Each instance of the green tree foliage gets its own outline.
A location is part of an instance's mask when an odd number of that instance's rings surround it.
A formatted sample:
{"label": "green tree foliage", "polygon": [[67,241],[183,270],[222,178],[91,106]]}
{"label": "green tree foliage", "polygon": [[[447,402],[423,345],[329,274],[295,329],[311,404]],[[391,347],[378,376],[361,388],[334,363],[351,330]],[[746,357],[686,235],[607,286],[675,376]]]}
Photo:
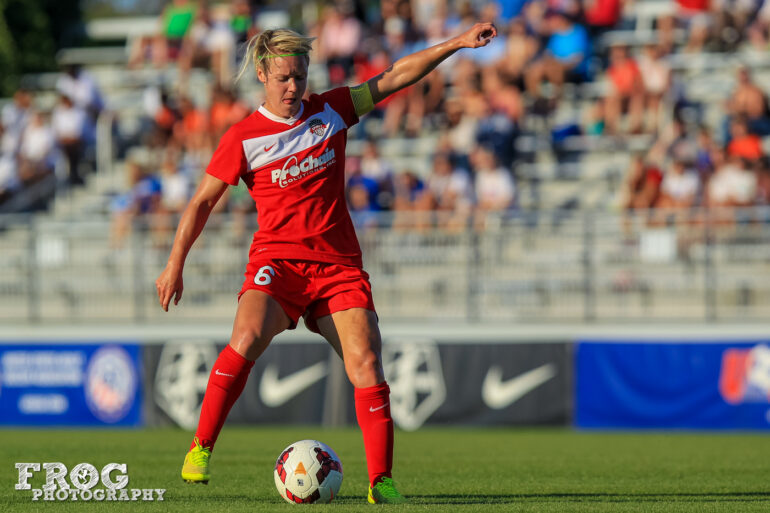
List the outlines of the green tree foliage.
{"label": "green tree foliage", "polygon": [[81,10],[78,0],[0,0],[0,71],[0,96],[10,96],[19,85],[23,74],[50,71],[57,69],[55,57],[58,49],[76,44],[79,40],[82,33]]}

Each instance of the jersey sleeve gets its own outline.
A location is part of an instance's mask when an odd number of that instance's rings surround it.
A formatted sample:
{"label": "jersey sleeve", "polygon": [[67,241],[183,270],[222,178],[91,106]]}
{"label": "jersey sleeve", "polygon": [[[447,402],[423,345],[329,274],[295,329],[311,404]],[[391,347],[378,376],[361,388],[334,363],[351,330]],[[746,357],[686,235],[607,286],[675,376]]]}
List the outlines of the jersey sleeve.
{"label": "jersey sleeve", "polygon": [[235,130],[231,127],[222,137],[216,149],[206,170],[206,173],[227,183],[234,186],[238,184],[241,174],[247,170],[247,163],[245,154],[242,143]]}
{"label": "jersey sleeve", "polygon": [[320,95],[323,101],[331,106],[342,118],[348,128],[358,123],[359,119],[351,94],[350,87],[344,86],[326,92]]}

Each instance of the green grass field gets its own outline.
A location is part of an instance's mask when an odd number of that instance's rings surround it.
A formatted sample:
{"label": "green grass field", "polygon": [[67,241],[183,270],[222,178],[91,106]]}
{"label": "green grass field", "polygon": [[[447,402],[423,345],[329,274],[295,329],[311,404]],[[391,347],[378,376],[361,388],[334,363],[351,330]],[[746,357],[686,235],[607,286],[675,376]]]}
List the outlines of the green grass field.
{"label": "green grass field", "polygon": [[[338,512],[373,511],[383,507],[400,511],[502,512],[515,511],[559,512],[570,511],[659,511],[672,512],[737,511],[770,511],[770,437],[757,434],[692,434],[584,433],[565,430],[471,429],[449,428],[396,433],[395,477],[401,491],[412,501],[406,506],[372,506],[365,503],[367,481],[360,433],[355,429],[323,430],[315,427],[267,428],[226,427],[212,459],[212,480],[209,486],[184,484],[178,474],[191,434],[175,429],[131,431],[2,430],[2,467],[0,471],[0,512],[139,511],[209,513],[214,512],[270,512],[306,508]],[[128,464],[129,488],[166,488],[165,502],[32,502],[30,491],[14,491],[17,475],[14,462],[47,462],[62,461],[69,469],[83,461],[99,468],[110,462]],[[294,440],[314,437],[330,445],[342,459],[345,475],[340,495],[331,505],[288,505],[278,496],[273,483],[272,468],[280,450]],[[45,484],[43,471],[29,481],[35,489]]]}

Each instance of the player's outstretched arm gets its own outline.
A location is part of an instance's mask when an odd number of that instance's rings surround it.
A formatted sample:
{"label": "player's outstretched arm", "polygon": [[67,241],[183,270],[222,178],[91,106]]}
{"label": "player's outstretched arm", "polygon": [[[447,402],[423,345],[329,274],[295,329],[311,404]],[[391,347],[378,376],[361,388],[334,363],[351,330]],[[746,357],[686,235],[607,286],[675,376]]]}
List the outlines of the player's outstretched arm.
{"label": "player's outstretched arm", "polygon": [[404,57],[394,63],[382,73],[367,81],[374,105],[399,90],[416,82],[426,75],[444,60],[462,48],[477,48],[485,46],[497,35],[497,30],[491,22],[476,24],[466,32],[456,37],[426,49]]}
{"label": "player's outstretched arm", "polygon": [[205,173],[203,178],[196,191],[182,214],[173,245],[166,267],[155,282],[159,300],[161,306],[166,312],[173,297],[175,306],[181,300],[183,289],[183,268],[187,254],[204,227],[211,212],[217,202],[228,187],[228,183]]}

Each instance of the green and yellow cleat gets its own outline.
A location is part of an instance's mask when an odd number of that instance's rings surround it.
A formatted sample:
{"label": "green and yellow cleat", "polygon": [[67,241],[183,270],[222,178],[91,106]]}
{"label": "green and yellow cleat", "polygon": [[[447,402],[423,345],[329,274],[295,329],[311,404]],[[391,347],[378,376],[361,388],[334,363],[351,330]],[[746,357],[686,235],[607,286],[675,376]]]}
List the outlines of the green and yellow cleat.
{"label": "green and yellow cleat", "polygon": [[369,504],[403,504],[409,501],[397,491],[391,478],[383,477],[380,481],[376,483],[374,487],[369,486],[368,499]]}
{"label": "green and yellow cleat", "polygon": [[195,446],[187,454],[185,458],[181,474],[184,481],[188,483],[196,483],[207,484],[210,478],[209,469],[209,460],[211,453],[210,448],[202,447],[197,437],[194,437]]}

